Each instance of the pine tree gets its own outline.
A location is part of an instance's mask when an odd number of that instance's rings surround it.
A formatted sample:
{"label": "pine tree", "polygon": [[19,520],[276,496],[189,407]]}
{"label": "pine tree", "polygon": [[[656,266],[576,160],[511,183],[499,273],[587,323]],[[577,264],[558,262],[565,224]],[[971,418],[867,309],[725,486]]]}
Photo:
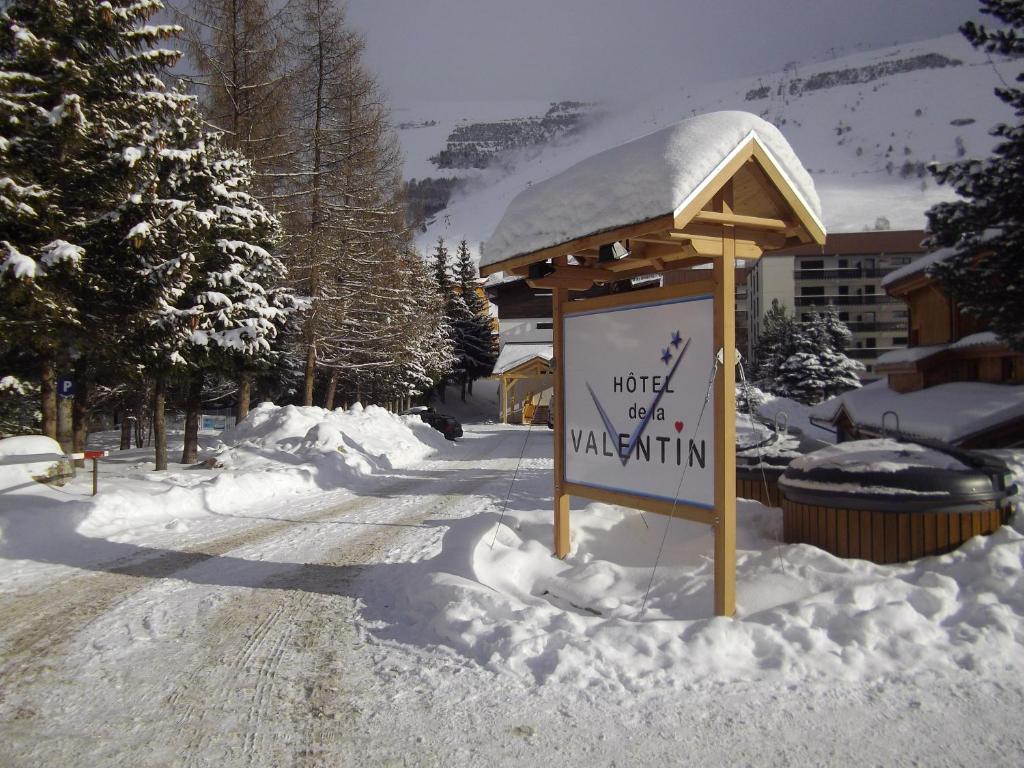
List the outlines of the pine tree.
{"label": "pine tree", "polygon": [[[994,331],[1013,348],[1024,351],[1024,282],[1021,278],[1021,266],[1024,258],[1024,88],[1007,86],[995,89],[996,96],[1013,109],[1016,123],[997,125],[990,133],[1001,140],[990,158],[980,159],[972,158],[930,168],[938,182],[952,187],[961,196],[958,200],[936,204],[927,212],[929,236],[926,242],[931,248],[955,248],[955,255],[930,270],[943,281],[963,312],[987,320]],[[969,20],[959,30],[974,47],[1018,59],[1024,54],[1024,2],[1020,0],[980,0],[981,12],[1006,25],[993,30]],[[1015,77],[1017,83],[1024,83],[1024,72]]]}
{"label": "pine tree", "polygon": [[827,385],[826,372],[820,356],[820,341],[816,339],[806,324],[796,324],[791,337],[793,352],[780,364],[773,392],[805,404],[814,404],[820,402],[824,397]]}
{"label": "pine tree", "polygon": [[845,351],[853,335],[839,318],[833,307],[829,307],[824,313],[814,313],[808,321],[801,324],[803,330],[816,345],[824,385],[821,399],[827,399],[843,392],[862,387],[859,376],[865,369],[863,364],[846,356]]}
{"label": "pine tree", "polygon": [[462,391],[461,395],[464,402],[467,389],[472,392],[472,381],[491,375],[498,353],[492,321],[478,292],[477,281],[477,270],[471,259],[467,242],[463,239],[459,245],[455,270],[458,280],[458,289],[453,306],[455,315],[452,319],[456,337],[455,352],[460,362]]}
{"label": "pine tree", "polygon": [[449,264],[449,253],[443,239],[439,236],[433,255],[433,272],[435,287],[442,310],[440,324],[445,346],[451,349],[455,361],[447,377],[438,382],[439,392],[443,402],[445,398],[445,389],[448,379],[459,381],[464,377],[463,359],[459,353],[459,334],[457,322],[460,315],[465,316],[466,310],[459,311],[459,302],[454,287]]}
{"label": "pine tree", "polygon": [[814,314],[806,321],[796,323],[782,313],[775,313],[773,320],[774,330],[784,329],[785,342],[773,345],[769,353],[773,361],[785,355],[778,364],[774,375],[764,380],[762,387],[765,391],[793,399],[805,404],[814,404],[861,385],[858,374],[864,370],[863,364],[848,357],[843,351],[852,335],[830,307],[824,314]]}
{"label": "pine tree", "polygon": [[124,0],[12,0],[3,12],[0,27],[0,204],[5,210],[0,267],[0,314],[4,328],[35,349],[39,359],[44,433],[54,435],[56,402],[53,382],[58,361],[65,364],[70,347],[87,347],[91,334],[106,333],[103,350],[115,350],[123,308],[110,298],[129,291],[124,284],[134,276],[122,269],[110,269],[113,256],[107,248],[126,237],[121,207],[152,185],[154,124],[175,111],[181,95],[167,90],[159,76],[178,59],[178,53],[157,46],[176,33],[177,27],[145,23],[163,7],[159,0],[128,2]]}
{"label": "pine tree", "polygon": [[777,300],[773,300],[772,305],[762,319],[762,329],[754,349],[754,366],[753,378],[760,388],[767,392],[774,392],[779,375],[779,368],[794,351],[793,339],[796,323],[786,310]]}

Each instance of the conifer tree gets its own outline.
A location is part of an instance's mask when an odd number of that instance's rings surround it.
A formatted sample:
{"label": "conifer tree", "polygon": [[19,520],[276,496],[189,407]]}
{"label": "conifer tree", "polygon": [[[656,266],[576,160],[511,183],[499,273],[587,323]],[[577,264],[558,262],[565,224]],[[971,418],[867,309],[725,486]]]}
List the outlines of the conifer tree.
{"label": "conifer tree", "polygon": [[807,324],[796,324],[793,329],[791,340],[793,352],[780,364],[774,386],[773,392],[805,404],[815,404],[823,399],[827,387],[826,374],[820,355],[820,340],[815,338]]}
{"label": "conifer tree", "polygon": [[493,323],[478,292],[477,281],[477,270],[471,259],[467,242],[463,239],[459,244],[455,269],[458,280],[458,289],[454,304],[456,317],[452,318],[456,337],[456,354],[460,361],[462,391],[461,395],[464,402],[467,390],[472,393],[472,381],[491,375],[498,351],[494,336]]}
{"label": "conifer tree", "polygon": [[754,349],[754,370],[753,377],[765,391],[772,392],[781,365],[794,351],[792,339],[796,323],[786,310],[777,300],[773,300],[772,305],[762,318],[762,328]]}
{"label": "conifer tree", "polygon": [[103,349],[116,350],[118,306],[110,300],[134,277],[129,271],[103,268],[112,260],[105,247],[127,235],[121,213],[123,204],[150,187],[153,170],[153,123],[175,112],[181,95],[167,90],[159,75],[177,60],[179,53],[157,47],[177,32],[177,27],[146,23],[163,5],[157,0],[134,2],[123,0],[12,0],[3,11],[0,31],[0,203],[7,213],[0,241],[0,315],[4,326],[34,348],[39,359],[44,433],[55,435],[56,400],[53,384],[58,361],[65,362],[71,346],[86,346],[88,335],[101,329],[108,337]]}
{"label": "conifer tree", "polygon": [[[932,248],[953,248],[954,253],[951,258],[931,268],[944,282],[963,312],[987,320],[994,331],[1013,348],[1024,352],[1024,282],[1021,278],[1021,265],[1024,259],[1024,91],[1019,85],[995,89],[996,96],[1012,108],[1016,122],[999,124],[990,133],[1001,140],[990,158],[970,158],[930,168],[938,182],[953,187],[960,199],[936,204],[927,212],[929,236],[926,242]],[[1020,0],[980,0],[982,13],[995,19],[1001,26],[992,29],[969,20],[959,30],[974,47],[1018,59],[1024,54],[1024,2]],[[1015,75],[1015,83],[1024,83],[1024,73]]]}

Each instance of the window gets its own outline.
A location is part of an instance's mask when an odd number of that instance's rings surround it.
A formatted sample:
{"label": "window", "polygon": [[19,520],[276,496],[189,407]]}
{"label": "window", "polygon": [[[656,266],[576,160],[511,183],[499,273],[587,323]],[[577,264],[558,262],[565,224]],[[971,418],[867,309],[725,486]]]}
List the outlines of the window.
{"label": "window", "polygon": [[839,315],[839,319],[844,322],[848,322],[849,320],[849,313],[847,312],[840,312]]}
{"label": "window", "polygon": [[874,337],[868,337],[865,341],[865,348],[877,348],[877,339]]}
{"label": "window", "polygon": [[849,294],[849,286],[842,285],[838,287],[838,295],[845,296]]}
{"label": "window", "polygon": [[825,287],[811,287],[801,286],[801,296],[823,296],[825,293]]}
{"label": "window", "polygon": [[894,346],[899,346],[907,344],[907,337],[893,337],[892,342]]}
{"label": "window", "polygon": [[847,268],[848,266],[848,260],[846,259],[839,259],[838,262],[838,267],[842,269]]}
{"label": "window", "polygon": [[536,326],[538,330],[543,330],[547,329],[549,330],[553,328],[553,322],[538,322]]}
{"label": "window", "polygon": [[806,270],[815,269],[819,270],[824,269],[824,264],[823,260],[802,260],[799,265],[799,268]]}

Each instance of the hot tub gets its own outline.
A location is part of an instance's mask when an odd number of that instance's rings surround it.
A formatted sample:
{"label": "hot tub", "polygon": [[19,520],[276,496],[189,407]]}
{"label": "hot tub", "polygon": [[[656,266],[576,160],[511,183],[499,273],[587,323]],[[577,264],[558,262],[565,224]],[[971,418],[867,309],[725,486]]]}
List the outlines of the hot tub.
{"label": "hot tub", "polygon": [[948,552],[975,535],[989,534],[1007,521],[1005,483],[1000,474],[965,452],[949,451],[887,439],[846,442],[794,459],[779,480],[784,516],[784,538],[787,543],[809,543],[841,557],[861,558],[881,564],[907,561]]}

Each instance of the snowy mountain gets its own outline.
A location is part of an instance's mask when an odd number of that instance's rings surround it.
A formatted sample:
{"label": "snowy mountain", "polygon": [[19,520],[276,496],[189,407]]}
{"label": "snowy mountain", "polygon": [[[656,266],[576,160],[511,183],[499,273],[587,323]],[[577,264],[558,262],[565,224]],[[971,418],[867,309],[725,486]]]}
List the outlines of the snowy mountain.
{"label": "snowy mountain", "polygon": [[465,126],[543,117],[555,105],[539,102],[410,105],[395,112],[406,157],[406,178],[458,177],[436,201],[416,242],[427,253],[440,235],[450,242],[466,237],[477,256],[481,242],[489,238],[510,200],[526,186],[556,174],[588,156],[696,114],[723,109],[741,109],[760,115],[780,128],[814,178],[829,231],[856,231],[878,227],[922,228],[925,210],[950,192],[933,184],[926,164],[988,154],[994,142],[987,132],[995,124],[1013,117],[1008,108],[993,95],[993,89],[1014,76],[1019,65],[975,51],[957,34],[921,42],[871,51],[804,66],[794,62],[780,72],[678,90],[654,99],[574,106],[571,130],[556,132],[542,141],[523,141],[492,149],[482,168],[438,168],[438,160],[454,139],[475,134]]}

